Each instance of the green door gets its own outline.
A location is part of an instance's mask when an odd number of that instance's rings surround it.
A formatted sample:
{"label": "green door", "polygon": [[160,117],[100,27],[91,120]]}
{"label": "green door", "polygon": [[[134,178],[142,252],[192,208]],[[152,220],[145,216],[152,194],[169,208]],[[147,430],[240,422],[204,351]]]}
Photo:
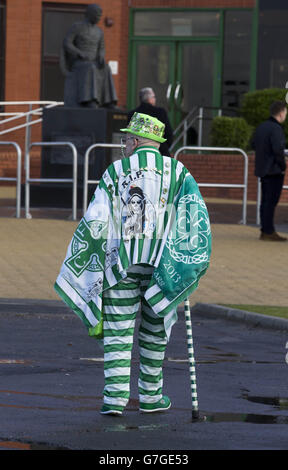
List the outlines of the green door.
{"label": "green door", "polygon": [[154,89],[157,100],[156,105],[164,107],[169,113],[171,123],[175,130],[178,124],[189,112],[194,107],[201,106],[210,107],[219,106],[220,100],[220,71],[218,47],[218,41],[192,41],[185,40],[167,42],[135,41],[133,48],[130,88],[129,107],[132,108],[138,105],[138,92],[141,88],[149,86]]}

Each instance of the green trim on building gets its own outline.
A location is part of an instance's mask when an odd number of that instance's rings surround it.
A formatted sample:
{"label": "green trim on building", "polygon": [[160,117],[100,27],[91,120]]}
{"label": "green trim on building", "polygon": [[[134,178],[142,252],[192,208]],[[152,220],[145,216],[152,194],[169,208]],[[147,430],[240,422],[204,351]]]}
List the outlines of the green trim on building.
{"label": "green trim on building", "polygon": [[251,57],[250,68],[250,91],[252,91],[256,90],[257,76],[257,67],[258,45],[258,39],[259,17],[259,0],[255,0],[255,7],[253,11],[252,37]]}

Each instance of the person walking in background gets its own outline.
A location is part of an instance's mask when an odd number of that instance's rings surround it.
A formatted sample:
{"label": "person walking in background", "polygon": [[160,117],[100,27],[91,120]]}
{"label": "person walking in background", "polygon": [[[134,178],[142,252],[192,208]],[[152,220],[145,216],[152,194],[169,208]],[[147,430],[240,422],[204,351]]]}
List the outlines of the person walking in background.
{"label": "person walking in background", "polygon": [[129,112],[128,111],[127,122],[129,123],[134,113],[134,112],[141,113],[155,117],[165,125],[164,138],[166,139],[165,142],[161,143],[159,150],[161,154],[166,156],[170,156],[169,148],[173,142],[173,131],[166,111],[164,108],[156,106],[156,96],[152,88],[148,87],[144,87],[139,91],[139,95],[140,105],[135,109]]}
{"label": "person walking in background", "polygon": [[281,236],[275,231],[274,222],[274,217],[275,209],[280,198],[283,185],[286,167],[285,156],[285,146],[286,148],[285,135],[282,126],[286,118],[287,112],[287,106],[285,102],[279,101],[274,101],[270,108],[270,118],[257,127],[252,140],[252,147],[255,151],[255,175],[261,179],[261,199],[260,212],[261,230],[260,239],[270,241],[285,241],[288,239]]}

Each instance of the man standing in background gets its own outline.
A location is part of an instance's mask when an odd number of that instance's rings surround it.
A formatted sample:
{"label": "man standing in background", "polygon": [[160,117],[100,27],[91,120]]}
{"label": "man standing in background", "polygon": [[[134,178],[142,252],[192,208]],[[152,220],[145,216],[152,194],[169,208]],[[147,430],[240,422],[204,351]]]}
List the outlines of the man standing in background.
{"label": "man standing in background", "polygon": [[276,233],[274,225],[274,212],[280,198],[283,185],[286,167],[285,156],[285,146],[286,148],[285,135],[282,127],[287,115],[287,107],[285,102],[279,101],[275,101],[270,108],[270,118],[257,127],[253,138],[252,145],[255,151],[255,175],[261,179],[261,203],[260,208],[261,230],[260,239],[270,241],[286,241],[287,239]]}
{"label": "man standing in background", "polygon": [[165,129],[164,138],[167,140],[161,144],[159,150],[161,154],[167,156],[171,156],[168,148],[172,145],[173,139],[173,133],[167,113],[165,109],[161,107],[156,107],[156,97],[153,89],[149,87],[146,87],[141,89],[139,93],[140,105],[135,109],[129,112],[127,118],[127,122],[129,123],[134,113],[134,112],[141,113],[155,117],[163,123],[165,124]]}

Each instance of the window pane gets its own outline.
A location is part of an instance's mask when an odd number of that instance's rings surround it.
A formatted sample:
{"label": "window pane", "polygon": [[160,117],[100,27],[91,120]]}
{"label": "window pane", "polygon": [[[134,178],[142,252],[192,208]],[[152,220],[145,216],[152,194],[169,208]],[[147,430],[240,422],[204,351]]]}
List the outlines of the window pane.
{"label": "window pane", "polygon": [[223,65],[222,102],[223,108],[238,108],[240,104],[241,96],[245,93],[249,91],[250,73],[251,40],[252,34],[252,11],[227,11],[225,14],[224,52]]}
{"label": "window pane", "polygon": [[157,99],[157,105],[166,107],[166,93],[169,82],[169,77],[170,53],[170,48],[168,45],[146,44],[142,44],[137,46],[137,76],[136,80],[137,84],[136,89],[135,104],[139,102],[138,93],[141,88],[150,87],[154,89]]}
{"label": "window pane", "polygon": [[44,15],[43,28],[43,51],[45,56],[58,56],[64,37],[71,26],[74,22],[80,21],[84,19],[84,15],[81,13],[72,11],[46,11]]}
{"label": "window pane", "polygon": [[288,31],[287,27],[288,17],[287,0],[284,2],[279,0],[271,2],[261,0],[259,4],[259,25],[258,48],[257,86],[259,89],[274,87],[284,88],[288,78],[288,66],[287,51]]}
{"label": "window pane", "polygon": [[60,54],[63,40],[67,32],[74,22],[83,21],[86,5],[54,5],[44,4],[43,9],[43,21],[42,44],[42,68],[41,91],[41,100],[54,100],[63,101],[64,97],[64,84],[65,78],[60,69]]}
{"label": "window pane", "polygon": [[[182,110],[188,113],[195,106],[206,106],[211,107],[213,104],[213,87],[214,81],[215,59],[214,44],[205,44],[192,43],[183,46],[182,76],[183,94]],[[198,67],[194,67],[196,63]]]}
{"label": "window pane", "polygon": [[189,11],[177,12],[169,12],[165,11],[161,12],[157,11],[149,11],[145,12],[135,12],[134,17],[134,35],[147,36],[217,36],[219,33],[219,22],[220,14],[217,12],[193,12]]}
{"label": "window pane", "polygon": [[64,84],[65,78],[60,70],[58,61],[55,62],[53,61],[50,62],[46,61],[43,66],[43,73],[42,92],[43,100],[50,100],[63,101],[64,93]]}

